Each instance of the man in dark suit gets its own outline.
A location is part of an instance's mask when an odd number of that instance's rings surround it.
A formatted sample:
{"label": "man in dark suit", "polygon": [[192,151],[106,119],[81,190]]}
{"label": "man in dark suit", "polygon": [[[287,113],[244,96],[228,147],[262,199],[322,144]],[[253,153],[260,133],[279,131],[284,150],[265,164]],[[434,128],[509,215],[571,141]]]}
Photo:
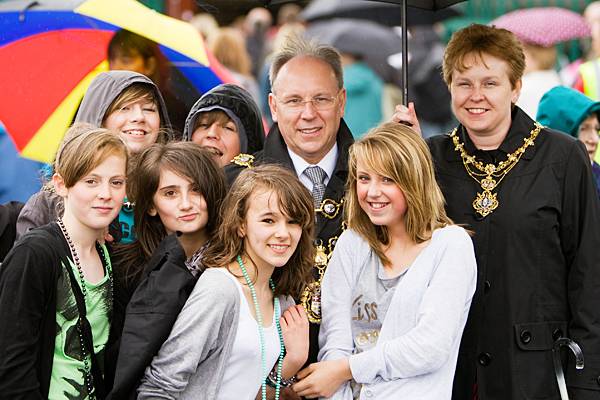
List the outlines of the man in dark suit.
{"label": "man in dark suit", "polygon": [[310,322],[310,341],[309,362],[316,362],[318,350],[318,331],[320,320],[320,283],[336,241],[343,229],[343,204],[344,188],[348,172],[347,160],[349,147],[353,141],[352,135],[343,119],[346,95],[343,85],[343,72],[339,53],[333,47],[318,45],[296,38],[289,40],[286,46],[273,57],[270,73],[272,92],[269,96],[269,103],[274,123],[266,139],[264,149],[253,156],[240,154],[226,170],[230,183],[245,168],[257,163],[277,163],[295,171],[299,179],[313,194],[316,218],[314,282],[308,286],[299,300],[305,306]]}

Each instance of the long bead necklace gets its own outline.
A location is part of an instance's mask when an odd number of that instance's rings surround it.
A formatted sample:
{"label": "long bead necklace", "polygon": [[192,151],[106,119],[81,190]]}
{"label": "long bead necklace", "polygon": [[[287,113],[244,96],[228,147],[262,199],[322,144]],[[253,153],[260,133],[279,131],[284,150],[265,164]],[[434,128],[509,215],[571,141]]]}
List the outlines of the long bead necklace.
{"label": "long bead necklace", "polygon": [[[533,146],[536,138],[543,128],[539,123],[535,122],[534,128],[530,132],[529,137],[523,139],[524,143],[512,153],[508,154],[506,160],[501,162],[497,165],[490,163],[484,164],[480,161],[476,160],[475,156],[468,154],[464,148],[464,144],[459,141],[456,127],[450,135],[453,141],[455,151],[459,153],[466,171],[481,187],[482,192],[477,194],[472,204],[475,211],[483,217],[485,217],[493,212],[499,206],[499,202],[497,198],[497,193],[493,193],[492,190],[496,189],[509,172],[515,167],[529,146]],[[471,165],[474,167],[472,170]]]}
{"label": "long bead necklace", "polygon": [[[95,400],[93,379],[89,362],[83,334],[83,322],[81,316],[79,316],[77,327],[81,352],[84,365],[84,380],[89,396],[90,400]],[[64,223],[61,218],[58,218],[57,223],[68,244],[73,260],[77,268],[84,305],[86,304],[87,292],[82,266],[81,266],[79,257],[74,244],[67,231]],[[109,306],[112,310],[113,292],[113,278],[107,267],[106,272],[109,278]],[[102,247],[99,247],[106,265],[108,265],[107,257]]]}
{"label": "long bead necklace", "polygon": [[[256,317],[258,325],[259,337],[261,352],[261,364],[262,370],[261,388],[262,400],[266,400],[266,381],[268,373],[266,363],[266,349],[262,316],[254,285],[251,280],[248,274],[245,266],[239,254],[236,259],[241,270],[247,285],[249,287],[254,305]],[[278,316],[280,313],[280,306],[279,299],[274,296],[274,305],[275,321],[280,344],[280,350],[277,367],[277,376],[275,392],[275,400],[279,400],[281,384],[282,368],[284,354],[285,348],[280,324]],[[269,282],[271,289],[274,294],[275,288],[274,283],[271,278]]]}

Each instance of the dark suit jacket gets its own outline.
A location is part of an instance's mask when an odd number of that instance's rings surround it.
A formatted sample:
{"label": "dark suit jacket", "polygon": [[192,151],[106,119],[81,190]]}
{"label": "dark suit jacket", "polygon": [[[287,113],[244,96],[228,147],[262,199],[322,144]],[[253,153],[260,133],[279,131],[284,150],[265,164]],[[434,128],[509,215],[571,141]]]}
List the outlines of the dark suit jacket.
{"label": "dark suit jacket", "polygon": [[[346,123],[342,119],[337,135],[338,157],[334,171],[327,184],[324,199],[330,199],[339,204],[343,198],[345,193],[345,186],[348,174],[348,150],[354,139]],[[263,150],[254,155],[256,165],[264,163],[278,164],[295,171],[293,163],[290,157],[284,140],[277,125],[274,124],[267,137]],[[317,221],[315,232],[315,241],[319,240],[327,249],[329,255],[335,245],[335,239],[342,233],[343,213],[343,205],[333,219],[325,218],[321,213],[317,213]],[[316,362],[318,351],[318,325],[311,323],[310,338],[309,362]],[[225,169],[229,184],[233,182],[239,173],[246,167],[232,164]],[[315,269],[314,278],[318,276]]]}

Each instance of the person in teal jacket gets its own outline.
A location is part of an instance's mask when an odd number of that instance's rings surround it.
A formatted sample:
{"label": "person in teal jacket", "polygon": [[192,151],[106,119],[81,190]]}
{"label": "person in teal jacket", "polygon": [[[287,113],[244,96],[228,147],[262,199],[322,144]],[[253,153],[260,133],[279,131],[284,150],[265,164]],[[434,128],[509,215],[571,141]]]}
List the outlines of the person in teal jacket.
{"label": "person in teal jacket", "polygon": [[557,86],[545,93],[540,101],[536,119],[543,125],[570,135],[578,139],[584,143],[592,164],[592,169],[598,191],[600,197],[600,165],[593,160],[600,140],[600,102],[594,101],[580,92],[570,88],[562,86]]}
{"label": "person in teal jacket", "polygon": [[370,129],[378,125],[382,120],[382,105],[383,81],[367,64],[348,55],[344,54],[342,58],[344,64],[343,69],[344,84],[347,92],[347,100],[344,118],[355,138],[361,137]]}

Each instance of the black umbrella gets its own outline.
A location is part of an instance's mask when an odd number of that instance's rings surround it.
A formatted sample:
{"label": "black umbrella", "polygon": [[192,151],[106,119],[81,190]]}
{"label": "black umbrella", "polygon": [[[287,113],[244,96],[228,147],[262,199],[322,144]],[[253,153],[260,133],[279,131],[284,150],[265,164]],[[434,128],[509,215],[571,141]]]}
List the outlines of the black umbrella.
{"label": "black umbrella", "polygon": [[[337,16],[339,17],[369,18],[367,9],[372,8],[379,9],[383,7],[384,13],[392,13],[392,9],[398,9],[400,12],[400,20],[392,25],[400,25],[402,29],[402,49],[408,49],[407,36],[407,22],[412,12],[416,12],[412,8],[420,9],[429,14],[434,23],[436,14],[439,20],[443,19],[442,15],[449,11],[443,10],[441,14],[437,11],[466,0],[315,0],[303,11],[303,16],[308,19],[305,13],[309,13],[311,7],[316,7],[316,4],[322,3],[324,9],[333,9],[338,7],[346,12],[350,12],[350,8],[355,10],[356,14],[352,15],[344,14],[330,14],[329,18]],[[408,69],[408,51],[402,51],[402,86],[403,102],[406,106],[408,96],[407,91]],[[267,5],[287,3],[290,0],[264,0]]]}
{"label": "black umbrella", "polygon": [[376,72],[382,80],[400,85],[400,70],[389,64],[388,57],[402,52],[400,36],[391,28],[366,20],[334,18],[335,19],[314,22],[309,25],[306,31],[306,36],[316,39],[320,43],[331,45],[340,51],[360,58]]}
{"label": "black umbrella", "polygon": [[403,104],[407,106],[408,91],[407,87],[408,73],[408,53],[406,50],[408,48],[407,37],[407,6],[430,10],[438,10],[463,1],[465,0],[385,0],[382,2],[399,4],[402,10],[402,19],[401,23],[402,31],[402,46],[405,51],[402,52],[402,66],[403,64],[402,72],[403,80],[402,84]]}
{"label": "black umbrella", "polygon": [[[380,2],[360,0],[313,0],[303,11],[301,15],[304,20],[311,22],[336,18],[367,19],[384,25],[393,26],[399,26],[402,16],[402,8],[395,4]],[[407,19],[409,26],[420,25],[430,25],[442,20],[459,15],[457,11],[453,9],[448,9],[437,12],[420,8],[410,7],[407,11]]]}

